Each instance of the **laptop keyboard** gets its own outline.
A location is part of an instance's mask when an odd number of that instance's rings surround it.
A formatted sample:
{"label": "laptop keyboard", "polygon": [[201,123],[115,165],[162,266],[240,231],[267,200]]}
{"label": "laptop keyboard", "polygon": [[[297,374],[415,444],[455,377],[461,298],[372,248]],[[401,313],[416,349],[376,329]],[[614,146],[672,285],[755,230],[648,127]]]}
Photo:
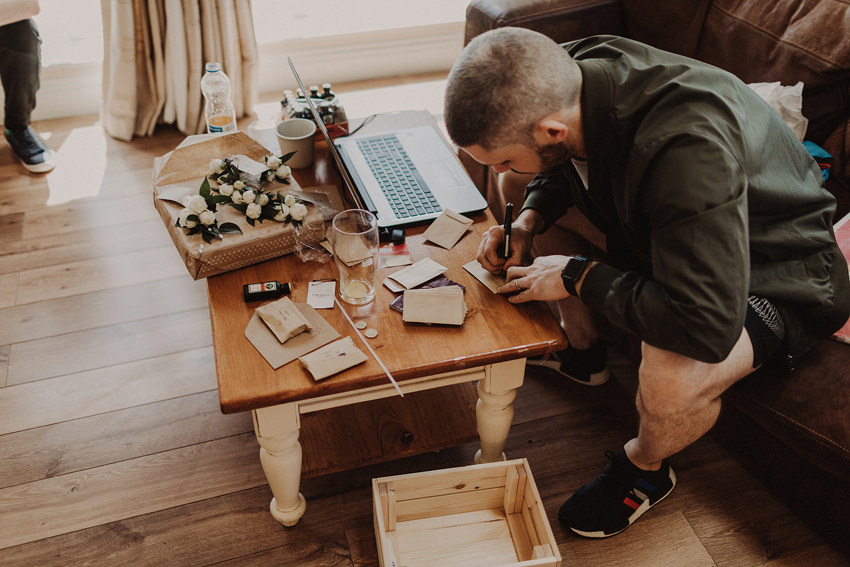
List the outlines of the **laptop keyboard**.
{"label": "laptop keyboard", "polygon": [[408,218],[443,210],[395,135],[387,135],[357,139],[357,143],[389,204],[398,218]]}

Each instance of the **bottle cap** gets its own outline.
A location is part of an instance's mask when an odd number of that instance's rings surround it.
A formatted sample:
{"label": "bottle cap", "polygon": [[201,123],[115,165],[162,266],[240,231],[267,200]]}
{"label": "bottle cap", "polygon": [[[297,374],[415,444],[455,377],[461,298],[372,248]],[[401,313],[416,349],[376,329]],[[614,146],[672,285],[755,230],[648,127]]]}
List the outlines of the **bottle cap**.
{"label": "bottle cap", "polygon": [[221,70],[221,66],[219,62],[207,62],[205,66],[205,70],[208,72],[216,72]]}

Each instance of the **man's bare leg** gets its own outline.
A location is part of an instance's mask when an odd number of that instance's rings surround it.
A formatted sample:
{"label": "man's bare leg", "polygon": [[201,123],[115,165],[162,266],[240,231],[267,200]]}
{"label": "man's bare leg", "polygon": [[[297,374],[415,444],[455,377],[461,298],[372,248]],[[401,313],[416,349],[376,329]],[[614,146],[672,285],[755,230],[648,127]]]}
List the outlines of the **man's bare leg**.
{"label": "man's bare leg", "polygon": [[624,530],[643,514],[671,493],[676,483],[676,475],[665,459],[696,441],[713,426],[719,414],[721,394],[737,381],[752,372],[753,350],[749,335],[744,330],[729,356],[719,364],[706,364],[643,343],[637,399],[640,421],[639,434],[616,453],[606,453],[612,461],[597,478],[577,491],[559,510],[559,520],[577,534],[594,538],[608,537]]}
{"label": "man's bare leg", "polygon": [[626,443],[625,450],[630,462],[645,470],[659,470],[663,460],[687,447],[711,429],[718,418],[721,404],[720,395],[739,380],[753,372],[753,349],[748,333],[743,331],[732,351],[724,361],[714,364],[700,362],[681,355],[642,344],[642,359],[639,370],[639,383],[636,403],[640,417],[639,435]]}

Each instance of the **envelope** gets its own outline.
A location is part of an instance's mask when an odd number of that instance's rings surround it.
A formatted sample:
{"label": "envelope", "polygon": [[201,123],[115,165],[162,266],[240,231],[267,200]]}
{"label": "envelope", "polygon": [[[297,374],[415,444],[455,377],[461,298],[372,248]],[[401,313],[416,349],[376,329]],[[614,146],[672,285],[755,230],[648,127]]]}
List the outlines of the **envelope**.
{"label": "envelope", "polygon": [[442,274],[448,269],[430,258],[424,258],[405,268],[393,273],[384,280],[384,285],[395,292],[413,288]]}
{"label": "envelope", "polygon": [[437,218],[436,218],[423,234],[425,239],[447,249],[451,249],[467,231],[472,224],[473,220],[453,211],[447,209]]}
{"label": "envelope", "polygon": [[304,356],[300,356],[299,360],[317,381],[323,379],[366,361],[366,355],[355,346],[351,338],[347,336],[326,345]]}
{"label": "envelope", "polygon": [[464,265],[463,267],[493,293],[497,293],[498,288],[505,285],[506,281],[505,277],[494,274],[483,268],[477,260],[474,260]]}

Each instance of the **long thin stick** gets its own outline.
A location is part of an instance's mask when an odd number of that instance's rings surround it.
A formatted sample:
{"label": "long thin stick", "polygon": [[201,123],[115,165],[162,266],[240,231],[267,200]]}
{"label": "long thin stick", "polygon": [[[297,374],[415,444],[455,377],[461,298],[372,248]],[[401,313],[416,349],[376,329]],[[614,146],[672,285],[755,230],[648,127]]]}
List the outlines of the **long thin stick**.
{"label": "long thin stick", "polygon": [[398,384],[382,361],[368,343],[340,303],[336,297],[334,297],[334,301],[338,306],[351,326],[358,335],[363,343],[364,344],[381,367],[401,397],[405,397]]}

